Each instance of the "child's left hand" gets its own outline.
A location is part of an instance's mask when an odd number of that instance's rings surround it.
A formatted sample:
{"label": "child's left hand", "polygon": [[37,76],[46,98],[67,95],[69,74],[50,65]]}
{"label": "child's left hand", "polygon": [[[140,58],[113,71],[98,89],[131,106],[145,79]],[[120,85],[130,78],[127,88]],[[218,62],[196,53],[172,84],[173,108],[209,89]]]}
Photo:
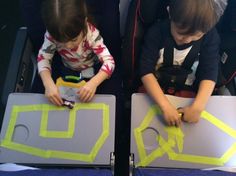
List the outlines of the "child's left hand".
{"label": "child's left hand", "polygon": [[183,115],[182,120],[186,122],[193,123],[197,123],[199,121],[200,117],[202,111],[196,107],[192,106],[188,106],[183,108],[178,109],[178,112],[183,113]]}
{"label": "child's left hand", "polygon": [[81,102],[87,102],[91,101],[94,96],[94,95],[96,91],[97,87],[91,80],[87,82],[86,83],[83,87],[80,88],[80,89],[77,93]]}

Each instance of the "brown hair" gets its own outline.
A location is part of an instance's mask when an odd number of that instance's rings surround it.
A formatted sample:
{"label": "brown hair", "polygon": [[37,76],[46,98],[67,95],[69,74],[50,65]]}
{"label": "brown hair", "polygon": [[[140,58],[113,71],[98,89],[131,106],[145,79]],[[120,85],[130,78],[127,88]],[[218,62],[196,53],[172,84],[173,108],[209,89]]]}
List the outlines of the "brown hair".
{"label": "brown hair", "polygon": [[184,34],[193,34],[197,32],[198,31],[205,33],[209,31],[218,21],[220,17],[218,14],[217,10],[218,10],[214,0],[171,0],[170,2],[169,11],[171,20],[179,29],[183,29],[184,30]]}
{"label": "brown hair", "polygon": [[82,31],[84,35],[87,33],[86,17],[87,19],[87,9],[84,0],[44,0],[42,4],[42,8],[41,10],[42,14],[42,18],[46,27],[47,30],[54,39],[59,42],[65,43],[77,37]]}

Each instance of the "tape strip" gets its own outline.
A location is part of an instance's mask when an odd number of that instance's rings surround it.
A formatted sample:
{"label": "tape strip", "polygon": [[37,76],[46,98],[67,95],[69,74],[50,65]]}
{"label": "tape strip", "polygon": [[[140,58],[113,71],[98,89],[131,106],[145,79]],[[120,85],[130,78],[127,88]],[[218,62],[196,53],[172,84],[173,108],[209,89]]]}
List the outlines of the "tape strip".
{"label": "tape strip", "polygon": [[[5,139],[2,139],[1,146],[9,149],[28,154],[45,158],[57,158],[73,160],[77,160],[92,163],[95,159],[100,149],[101,149],[109,135],[110,123],[109,114],[110,114],[109,110],[109,106],[103,103],[83,103],[79,104],[75,104],[74,109],[70,111],[68,126],[68,131],[51,131],[47,130],[48,122],[48,111],[59,111],[67,109],[63,107],[58,107],[50,105],[44,104],[37,105],[33,105],[13,106],[12,109],[11,116],[8,127],[6,132]],[[84,109],[93,110],[97,110],[101,109],[103,112],[103,129],[102,133],[96,142],[89,154],[69,152],[52,150],[46,150],[18,143],[12,141],[12,137],[19,113],[26,112],[41,111],[42,115],[40,129],[40,136],[47,138],[72,138],[75,130],[76,112]]]}

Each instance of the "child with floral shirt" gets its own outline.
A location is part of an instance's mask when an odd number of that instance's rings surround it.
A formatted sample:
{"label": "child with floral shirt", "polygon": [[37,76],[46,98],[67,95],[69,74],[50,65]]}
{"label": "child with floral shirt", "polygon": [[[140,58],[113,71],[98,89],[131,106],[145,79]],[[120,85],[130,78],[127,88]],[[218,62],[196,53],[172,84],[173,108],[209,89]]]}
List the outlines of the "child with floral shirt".
{"label": "child with floral shirt", "polygon": [[[63,102],[60,96],[59,91],[51,76],[51,62],[56,51],[58,52],[66,69],[79,74],[88,80],[84,86],[80,88],[78,95],[79,99],[83,102],[91,101],[95,93],[98,86],[112,75],[115,67],[115,62],[104,43],[102,38],[95,26],[92,25],[88,20],[87,15],[87,11],[85,3],[83,0],[47,0],[42,3],[42,17],[46,27],[47,31],[44,38],[44,42],[39,52],[37,60],[38,60],[38,70],[45,88],[45,94],[51,102],[57,105],[62,105]],[[94,71],[94,66],[99,62],[101,63],[101,67],[95,75]]]}

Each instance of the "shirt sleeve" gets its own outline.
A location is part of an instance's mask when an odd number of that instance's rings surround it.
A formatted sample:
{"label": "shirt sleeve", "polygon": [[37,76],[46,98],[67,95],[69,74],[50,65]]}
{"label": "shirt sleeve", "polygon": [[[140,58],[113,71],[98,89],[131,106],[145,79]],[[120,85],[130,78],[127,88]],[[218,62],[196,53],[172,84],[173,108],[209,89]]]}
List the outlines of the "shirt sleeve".
{"label": "shirt sleeve", "polygon": [[100,34],[98,30],[92,24],[88,23],[88,31],[87,38],[88,42],[91,47],[91,48],[98,57],[100,62],[102,63],[102,65],[100,69],[101,70],[105,72],[110,76],[111,76],[114,70],[115,66],[115,62],[108,49],[105,45],[103,41],[103,39]]}
{"label": "shirt sleeve", "polygon": [[140,69],[139,67],[141,77],[147,74],[152,73],[155,71],[155,66],[159,57],[159,54],[161,37],[160,23],[155,23],[154,25],[150,27],[150,28],[147,32],[144,37],[144,42],[142,46],[140,62]]}
{"label": "shirt sleeve", "polygon": [[53,41],[52,37],[50,36],[48,32],[46,32],[44,36],[44,42],[42,46],[39,51],[37,58],[38,72],[40,73],[42,71],[47,70],[51,71],[51,65],[52,59],[56,50],[56,45]]}
{"label": "shirt sleeve", "polygon": [[218,34],[215,28],[214,28],[206,34],[205,35],[203,40],[202,43],[200,52],[199,63],[196,74],[196,77],[199,82],[203,80],[211,80],[215,82],[217,81],[218,72],[219,66],[220,57],[219,53],[220,39]]}

